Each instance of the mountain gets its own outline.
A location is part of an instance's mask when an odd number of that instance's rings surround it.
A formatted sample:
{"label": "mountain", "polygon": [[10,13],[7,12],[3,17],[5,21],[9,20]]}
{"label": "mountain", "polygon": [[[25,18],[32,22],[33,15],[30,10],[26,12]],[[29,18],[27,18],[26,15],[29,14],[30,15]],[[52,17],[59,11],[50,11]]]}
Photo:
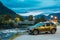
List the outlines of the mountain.
{"label": "mountain", "polygon": [[46,16],[42,14],[35,16],[35,18],[41,18],[39,17],[43,16],[47,19],[51,19],[50,18],[51,15],[56,16],[59,20],[60,18],[60,13],[51,13],[50,15]]}
{"label": "mountain", "polygon": [[47,17],[45,15],[41,14],[39,15],[33,16],[36,18],[40,18],[42,16]]}
{"label": "mountain", "polygon": [[2,2],[0,2],[0,16],[2,15],[6,15],[9,14],[13,19],[17,14],[15,12],[5,6],[4,6]]}

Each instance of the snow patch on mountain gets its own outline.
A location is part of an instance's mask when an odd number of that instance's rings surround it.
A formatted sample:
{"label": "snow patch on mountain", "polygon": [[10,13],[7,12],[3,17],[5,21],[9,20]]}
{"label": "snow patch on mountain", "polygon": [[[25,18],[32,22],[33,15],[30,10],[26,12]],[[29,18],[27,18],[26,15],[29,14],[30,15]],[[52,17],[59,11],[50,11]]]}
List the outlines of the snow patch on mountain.
{"label": "snow patch on mountain", "polygon": [[[45,11],[32,11],[25,13],[17,13],[20,15],[25,16],[34,15],[32,16],[42,15],[40,14],[47,16],[53,13],[60,13],[60,11],[53,11],[47,10]],[[47,13],[47,11],[48,11],[48,12]]]}

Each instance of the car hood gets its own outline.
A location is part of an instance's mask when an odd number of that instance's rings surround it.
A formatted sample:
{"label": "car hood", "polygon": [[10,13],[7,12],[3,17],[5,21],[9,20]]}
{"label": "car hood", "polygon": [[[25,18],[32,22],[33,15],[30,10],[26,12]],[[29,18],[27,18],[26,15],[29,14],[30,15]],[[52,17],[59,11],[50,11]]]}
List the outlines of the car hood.
{"label": "car hood", "polygon": [[28,29],[31,30],[35,27],[32,26],[29,26]]}
{"label": "car hood", "polygon": [[33,26],[29,26],[28,29],[31,30],[37,27]]}

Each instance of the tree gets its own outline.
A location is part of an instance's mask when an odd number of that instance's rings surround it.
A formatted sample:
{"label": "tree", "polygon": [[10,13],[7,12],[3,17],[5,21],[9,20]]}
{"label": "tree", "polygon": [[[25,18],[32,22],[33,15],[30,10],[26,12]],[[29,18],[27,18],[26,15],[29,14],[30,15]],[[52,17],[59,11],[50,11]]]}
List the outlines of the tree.
{"label": "tree", "polygon": [[45,21],[45,17],[43,16],[41,16],[40,19],[41,22],[44,22]]}
{"label": "tree", "polygon": [[2,24],[3,23],[5,22],[5,20],[4,15],[2,15],[0,20]]}
{"label": "tree", "polygon": [[1,36],[0,39],[1,40],[2,40]]}
{"label": "tree", "polygon": [[44,16],[39,17],[41,18],[37,18],[33,21],[35,21],[35,25],[37,23],[46,21]]}
{"label": "tree", "polygon": [[35,24],[40,22],[40,18],[37,18],[34,20]]}
{"label": "tree", "polygon": [[11,17],[8,13],[6,16],[5,14],[5,20],[7,20],[11,19]]}
{"label": "tree", "polygon": [[19,22],[20,20],[19,16],[18,18],[17,16],[15,19],[15,22]]}
{"label": "tree", "polygon": [[23,17],[20,15],[19,14],[20,21],[23,21]]}
{"label": "tree", "polygon": [[2,18],[0,16],[0,24],[2,22]]}
{"label": "tree", "polygon": [[33,21],[33,15],[31,15],[26,18],[28,19],[26,20]]}
{"label": "tree", "polygon": [[10,14],[6,14],[8,15],[4,15],[4,22],[9,24],[11,22],[12,18]]}
{"label": "tree", "polygon": [[15,18],[16,23],[18,21],[23,21],[23,17],[20,15],[16,15]]}

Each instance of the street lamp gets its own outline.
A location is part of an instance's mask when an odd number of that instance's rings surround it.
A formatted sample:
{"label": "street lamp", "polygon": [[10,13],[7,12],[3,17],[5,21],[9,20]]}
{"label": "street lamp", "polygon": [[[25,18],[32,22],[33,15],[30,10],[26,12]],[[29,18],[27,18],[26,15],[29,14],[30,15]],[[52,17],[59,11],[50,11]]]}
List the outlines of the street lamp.
{"label": "street lamp", "polygon": [[53,18],[53,15],[51,15],[51,18]]}
{"label": "street lamp", "polygon": [[54,18],[57,19],[56,15]]}
{"label": "street lamp", "polygon": [[51,16],[51,20],[52,20],[54,16],[52,14]]}

